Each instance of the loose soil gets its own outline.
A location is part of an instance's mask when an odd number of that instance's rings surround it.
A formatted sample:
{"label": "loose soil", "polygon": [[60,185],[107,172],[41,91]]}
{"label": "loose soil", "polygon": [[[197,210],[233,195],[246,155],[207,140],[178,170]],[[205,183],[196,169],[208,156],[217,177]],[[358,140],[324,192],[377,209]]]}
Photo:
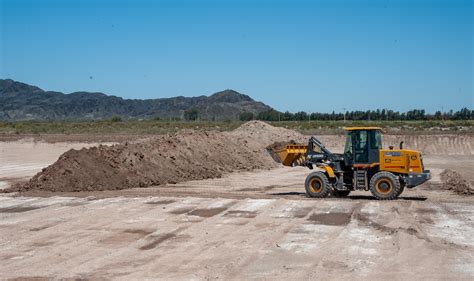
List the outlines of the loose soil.
{"label": "loose soil", "polygon": [[459,194],[468,195],[474,195],[474,189],[468,181],[464,179],[460,173],[454,170],[449,169],[445,169],[440,175],[441,181],[443,182],[443,186],[445,189],[452,190]]}

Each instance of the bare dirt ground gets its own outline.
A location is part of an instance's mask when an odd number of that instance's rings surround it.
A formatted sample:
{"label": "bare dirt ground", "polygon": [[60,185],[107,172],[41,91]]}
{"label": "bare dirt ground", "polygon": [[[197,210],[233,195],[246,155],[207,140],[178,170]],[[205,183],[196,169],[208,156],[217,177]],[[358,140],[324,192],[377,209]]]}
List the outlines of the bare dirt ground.
{"label": "bare dirt ground", "polygon": [[[330,198],[322,200],[308,199],[304,194],[303,183],[309,169],[284,167],[246,172],[231,173],[217,179],[198,180],[155,187],[105,191],[54,193],[31,191],[20,196],[13,193],[0,195],[0,278],[27,278],[139,279],[311,279],[334,280],[348,279],[389,280],[472,280],[474,276],[474,198],[443,190],[438,174],[446,168],[455,169],[472,183],[474,162],[473,154],[455,155],[427,153],[424,164],[433,171],[433,180],[412,190],[406,190],[398,201],[374,201],[369,192],[356,192],[343,199]],[[68,148],[92,145],[81,143],[37,143],[25,142],[0,142],[0,184],[8,185],[13,181],[28,178],[56,160]],[[331,143],[333,136],[328,136],[324,141]]]}

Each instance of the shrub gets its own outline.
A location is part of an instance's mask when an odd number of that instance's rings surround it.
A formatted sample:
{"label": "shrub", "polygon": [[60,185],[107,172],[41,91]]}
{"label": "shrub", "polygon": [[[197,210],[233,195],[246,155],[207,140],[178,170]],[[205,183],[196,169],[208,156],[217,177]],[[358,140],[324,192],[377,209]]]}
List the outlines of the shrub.
{"label": "shrub", "polygon": [[241,121],[250,121],[254,119],[254,114],[250,112],[242,112],[241,114],[240,112],[239,119]]}
{"label": "shrub", "polygon": [[119,116],[113,116],[110,120],[110,122],[122,122],[122,118]]}
{"label": "shrub", "polygon": [[198,110],[194,108],[189,109],[184,111],[184,116],[185,120],[190,121],[194,121],[198,119]]}

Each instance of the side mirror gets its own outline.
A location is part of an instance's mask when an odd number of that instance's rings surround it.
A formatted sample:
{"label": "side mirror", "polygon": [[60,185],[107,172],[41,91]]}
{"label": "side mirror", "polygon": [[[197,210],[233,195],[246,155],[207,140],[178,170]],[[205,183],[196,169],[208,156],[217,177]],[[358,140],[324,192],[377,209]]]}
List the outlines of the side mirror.
{"label": "side mirror", "polygon": [[393,150],[394,147],[393,146],[389,146],[389,149],[392,150]]}
{"label": "side mirror", "polygon": [[401,141],[400,144],[400,150],[403,149],[403,145],[404,141]]}

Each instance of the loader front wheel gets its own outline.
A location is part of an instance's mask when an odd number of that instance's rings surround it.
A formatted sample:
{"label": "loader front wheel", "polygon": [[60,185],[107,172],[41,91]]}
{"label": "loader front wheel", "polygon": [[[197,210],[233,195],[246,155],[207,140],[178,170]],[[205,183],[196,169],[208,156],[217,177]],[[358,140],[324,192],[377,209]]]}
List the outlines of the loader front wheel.
{"label": "loader front wheel", "polygon": [[401,192],[401,187],[399,179],[392,173],[383,171],[377,173],[371,178],[370,183],[370,191],[377,199],[382,200],[392,200],[396,199]]}
{"label": "loader front wheel", "polygon": [[320,198],[326,197],[330,194],[331,188],[329,181],[326,175],[320,172],[313,172],[307,176],[305,183],[305,186],[306,192],[309,197]]}

